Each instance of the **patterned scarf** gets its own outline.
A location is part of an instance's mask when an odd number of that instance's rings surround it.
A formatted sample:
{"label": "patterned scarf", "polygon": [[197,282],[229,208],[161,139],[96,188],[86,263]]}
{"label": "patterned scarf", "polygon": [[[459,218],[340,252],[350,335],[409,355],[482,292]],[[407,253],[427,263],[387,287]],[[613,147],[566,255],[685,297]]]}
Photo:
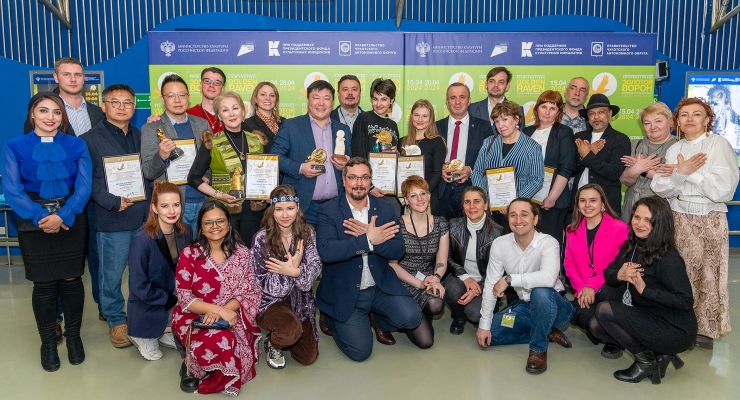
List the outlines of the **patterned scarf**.
{"label": "patterned scarf", "polygon": [[256,114],[259,118],[265,122],[272,132],[274,134],[276,134],[279,128],[275,120],[274,116],[270,115],[269,117],[263,114],[258,110],[257,109]]}

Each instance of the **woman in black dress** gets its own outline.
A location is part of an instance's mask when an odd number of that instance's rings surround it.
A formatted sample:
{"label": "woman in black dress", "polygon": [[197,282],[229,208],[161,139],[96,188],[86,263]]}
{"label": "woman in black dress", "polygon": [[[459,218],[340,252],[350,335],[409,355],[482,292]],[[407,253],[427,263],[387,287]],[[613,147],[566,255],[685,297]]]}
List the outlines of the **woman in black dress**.
{"label": "woman in black dress", "polygon": [[616,371],[614,375],[617,380],[635,383],[649,377],[653,384],[658,384],[665,373],[668,365],[671,361],[678,370],[683,364],[677,354],[690,348],[694,343],[697,332],[697,321],[693,309],[694,300],[684,261],[675,246],[675,229],[672,211],[667,201],[657,196],[650,196],[638,200],[633,207],[629,235],[616,259],[604,272],[606,284],[623,292],[622,301],[608,301],[599,303],[596,310],[596,316],[590,320],[590,331],[598,338],[608,343],[618,344],[631,352],[635,357],[635,361],[628,369]]}
{"label": "woman in black dress", "polygon": [[401,154],[406,155],[413,155],[408,153],[409,146],[417,146],[424,157],[425,171],[424,177],[428,184],[431,197],[431,214],[438,215],[439,196],[435,195],[437,192],[437,188],[441,180],[441,170],[444,163],[447,150],[445,140],[440,136],[435,123],[435,117],[434,108],[428,100],[421,99],[416,101],[412,107],[408,125],[408,133],[402,140],[400,148]]}
{"label": "woman in black dress", "polygon": [[[269,82],[265,81],[257,84],[251,96],[250,103],[254,110],[254,114],[242,122],[242,130],[249,132],[254,132],[254,130],[259,130],[272,139],[277,133],[284,119],[281,116],[279,110],[279,93],[275,85]],[[269,152],[268,148],[265,152]]]}

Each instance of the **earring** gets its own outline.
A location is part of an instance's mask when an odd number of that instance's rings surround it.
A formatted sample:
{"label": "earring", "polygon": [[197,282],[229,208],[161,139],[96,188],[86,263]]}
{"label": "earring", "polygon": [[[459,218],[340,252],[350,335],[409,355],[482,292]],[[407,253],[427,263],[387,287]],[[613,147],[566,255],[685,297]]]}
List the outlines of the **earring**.
{"label": "earring", "polygon": [[601,210],[603,212],[605,212],[605,208],[603,206]]}
{"label": "earring", "polygon": [[677,125],[676,130],[676,140],[679,141],[680,141],[681,137],[681,134],[680,125]]}
{"label": "earring", "polygon": [[704,127],[704,132],[705,136],[708,136],[708,127],[706,124]]}

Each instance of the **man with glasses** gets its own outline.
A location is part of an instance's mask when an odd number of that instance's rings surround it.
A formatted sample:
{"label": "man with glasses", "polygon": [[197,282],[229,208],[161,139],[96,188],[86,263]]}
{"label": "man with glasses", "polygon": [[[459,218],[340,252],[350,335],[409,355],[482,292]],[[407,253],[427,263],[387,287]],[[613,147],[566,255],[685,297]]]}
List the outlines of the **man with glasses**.
{"label": "man with glasses", "polygon": [[[108,192],[102,158],[141,152],[141,132],[129,123],[135,111],[134,90],[125,84],[114,84],[103,90],[102,97],[102,108],[106,118],[81,137],[87,144],[93,164],[92,198],[95,217],[95,227],[98,246],[100,269],[99,273],[100,303],[103,315],[107,320],[110,336],[113,346],[118,348],[130,346],[127,330],[127,318],[124,308],[125,302],[121,289],[122,277],[127,264],[130,244],[133,237],[139,230],[148,215],[149,200],[134,202],[127,198],[114,195]],[[149,184],[145,182],[147,189]]]}
{"label": "man with glasses", "polygon": [[[170,155],[176,146],[172,139],[195,139],[196,152],[200,146],[202,133],[210,127],[207,120],[188,114],[189,94],[187,84],[179,75],[171,74],[164,78],[161,85],[162,100],[165,107],[165,111],[156,122],[149,122],[142,127],[142,143],[141,147],[142,169],[145,178],[152,180],[168,180],[166,173],[172,162]],[[205,197],[201,192],[185,183],[178,185],[185,203],[183,209],[183,221],[192,227],[194,233],[197,227],[197,216]],[[160,128],[167,138],[160,141],[157,135]]]}
{"label": "man with glasses", "polygon": [[[401,259],[405,252],[405,244],[397,222],[397,218],[390,205],[368,194],[372,178],[372,170],[368,161],[361,157],[354,157],[347,162],[342,172],[342,181],[345,193],[321,205],[318,214],[316,228],[316,245],[323,264],[323,275],[317,290],[316,305],[326,315],[325,320],[339,349],[353,361],[362,361],[368,358],[372,351],[373,342],[369,324],[374,321],[380,330],[387,332],[396,329],[414,329],[420,324],[422,315],[419,307],[387,261]],[[375,315],[369,320],[370,312]]]}
{"label": "man with glasses", "polygon": [[226,82],[226,75],[219,67],[208,67],[203,70],[201,74],[201,80],[200,87],[202,98],[201,103],[194,106],[186,111],[188,114],[205,119],[208,123],[212,132],[216,133],[224,130],[223,124],[216,118],[216,114],[213,108],[213,100],[221,94],[224,90]]}

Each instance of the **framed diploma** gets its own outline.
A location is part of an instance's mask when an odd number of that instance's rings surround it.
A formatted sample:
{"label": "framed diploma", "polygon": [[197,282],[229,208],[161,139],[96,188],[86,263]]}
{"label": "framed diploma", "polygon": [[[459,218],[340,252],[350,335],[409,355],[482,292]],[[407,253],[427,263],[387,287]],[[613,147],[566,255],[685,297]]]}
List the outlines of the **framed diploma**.
{"label": "framed diploma", "polygon": [[425,174],[424,156],[399,156],[397,162],[397,187],[396,191],[398,197],[402,197],[401,185],[405,182],[407,178],[413,175],[417,175],[425,179],[424,172]]}
{"label": "framed diploma", "polygon": [[171,183],[178,185],[187,184],[187,177],[190,169],[195,159],[196,153],[195,139],[172,139],[176,146],[182,150],[184,154],[175,160],[170,162],[170,165],[167,169],[167,180]]}
{"label": "framed diploma", "polygon": [[396,184],[397,176],[396,174],[398,153],[380,153],[370,152],[368,160],[372,167],[372,182],[375,187],[381,190],[386,194],[392,195],[396,195]]}
{"label": "framed diploma", "polygon": [[486,170],[486,177],[490,202],[491,211],[497,211],[507,207],[513,200],[517,198],[517,189],[515,169],[512,165],[508,167],[496,168]]}
{"label": "framed diploma", "polygon": [[247,154],[246,158],[245,189],[245,194],[244,198],[248,200],[261,200],[268,199],[271,192],[279,183],[279,156],[270,154]]}
{"label": "framed diploma", "polygon": [[544,176],[543,185],[541,189],[532,197],[532,201],[538,204],[542,204],[542,203],[549,193],[554,176],[555,169],[550,167],[544,166]]}
{"label": "framed diploma", "polygon": [[142,170],[140,153],[106,157],[102,157],[106,185],[108,192],[114,195],[127,198],[134,202],[146,200],[146,195]]}

